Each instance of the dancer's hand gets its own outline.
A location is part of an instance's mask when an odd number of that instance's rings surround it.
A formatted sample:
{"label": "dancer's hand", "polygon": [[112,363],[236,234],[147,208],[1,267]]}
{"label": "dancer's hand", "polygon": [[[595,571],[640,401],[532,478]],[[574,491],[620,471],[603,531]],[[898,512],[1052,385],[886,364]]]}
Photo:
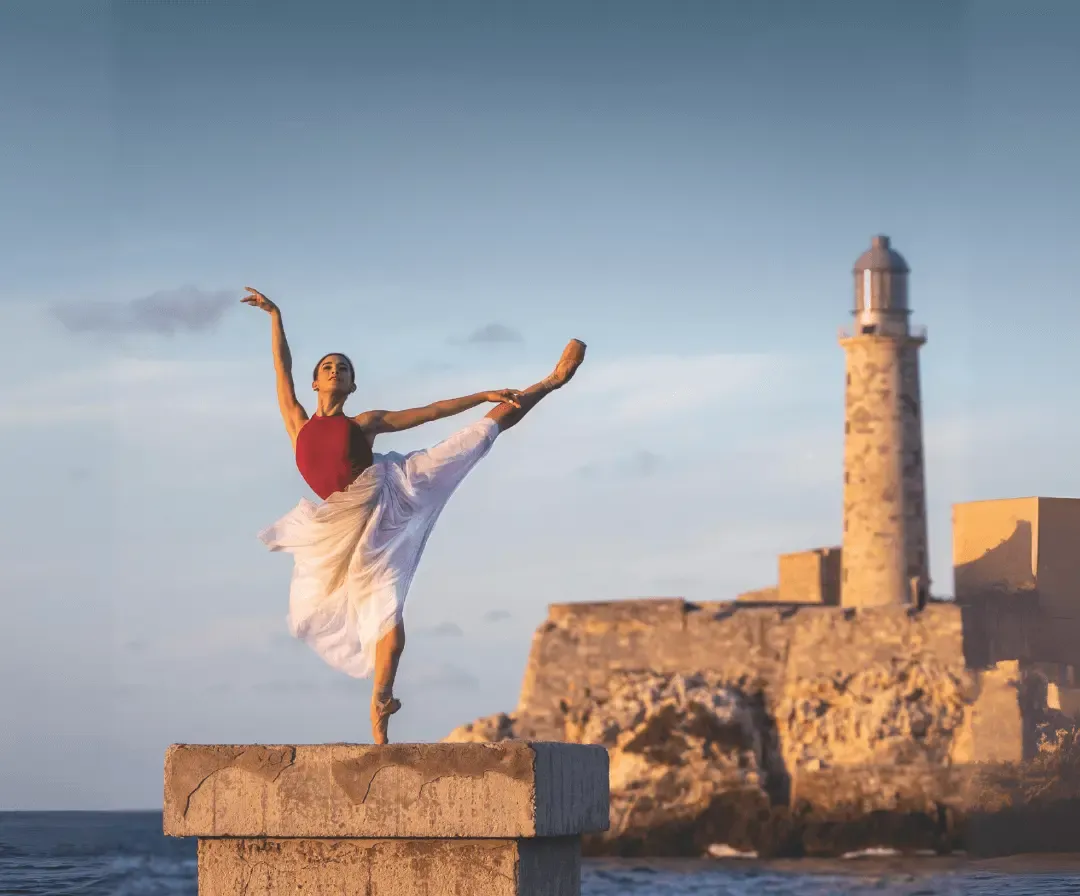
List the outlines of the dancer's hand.
{"label": "dancer's hand", "polygon": [[514,389],[504,389],[484,393],[484,400],[488,402],[497,403],[508,403],[516,407],[520,407],[520,401],[521,391]]}
{"label": "dancer's hand", "polygon": [[279,311],[275,303],[253,288],[249,287],[244,288],[251,294],[241,299],[242,302],[265,311],[272,314]]}

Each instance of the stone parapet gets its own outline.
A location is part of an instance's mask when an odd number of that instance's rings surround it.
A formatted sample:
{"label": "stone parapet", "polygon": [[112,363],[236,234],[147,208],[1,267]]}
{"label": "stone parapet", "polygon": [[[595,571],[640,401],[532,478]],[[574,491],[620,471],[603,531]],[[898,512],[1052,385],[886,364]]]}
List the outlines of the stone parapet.
{"label": "stone parapet", "polygon": [[580,892],[580,835],[608,829],[608,754],[602,746],[517,742],[492,744],[358,745],[172,745],[165,754],[164,831],[168,836],[199,837],[199,896],[294,893],[393,896],[480,893],[496,896],[571,896]]}
{"label": "stone parapet", "polygon": [[842,561],[842,550],[838,546],[783,554],[778,559],[778,593],[779,601],[786,604],[805,603],[835,606],[840,604]]}

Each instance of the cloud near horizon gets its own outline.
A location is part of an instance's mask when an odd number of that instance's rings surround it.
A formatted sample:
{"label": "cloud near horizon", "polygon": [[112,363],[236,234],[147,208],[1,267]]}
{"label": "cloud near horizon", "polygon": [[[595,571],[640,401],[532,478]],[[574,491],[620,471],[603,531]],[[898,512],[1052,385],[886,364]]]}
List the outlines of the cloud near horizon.
{"label": "cloud near horizon", "polygon": [[436,637],[460,637],[464,635],[463,629],[458,624],[451,621],[444,621],[435,625],[422,628],[418,630],[418,634]]}
{"label": "cloud near horizon", "polygon": [[74,334],[125,335],[141,333],[170,336],[183,332],[194,333],[209,331],[218,325],[230,303],[236,300],[237,292],[232,290],[203,291],[193,286],[185,286],[172,290],[161,290],[144,297],[126,301],[66,303],[52,306],[52,314],[66,330]]}
{"label": "cloud near horizon", "polygon": [[220,616],[197,627],[167,634],[152,645],[154,657],[167,660],[182,659],[208,659],[213,657],[272,653],[284,644],[285,639],[279,636],[286,631],[285,611],[273,614]]}
{"label": "cloud near horizon", "polygon": [[508,611],[499,609],[495,609],[485,613],[483,618],[487,622],[500,622],[508,620],[512,618],[512,614]]}
{"label": "cloud near horizon", "polygon": [[429,690],[472,691],[479,687],[480,681],[473,673],[466,669],[451,663],[443,663],[437,666],[431,666],[414,670],[410,668],[403,673],[409,679],[409,683],[418,689]]}
{"label": "cloud near horizon", "polygon": [[450,343],[458,345],[486,345],[516,343],[524,343],[524,338],[520,332],[500,323],[494,322],[478,328],[464,338],[451,338]]}
{"label": "cloud near horizon", "polygon": [[[253,390],[265,385],[265,377],[244,361],[197,361],[115,356],[95,364],[74,366],[32,379],[21,372],[15,372],[16,379],[0,389],[0,425],[24,426],[38,424],[54,427],[105,421],[119,421],[136,416],[159,423],[174,419],[185,432],[200,418],[220,416],[238,423],[257,418],[276,422],[272,401],[250,401]],[[59,396],[59,400],[43,409],[30,383],[49,394]],[[273,398],[272,386],[263,392]]]}
{"label": "cloud near horizon", "polygon": [[605,463],[593,462],[580,466],[577,471],[578,475],[588,478],[595,478],[599,476],[611,476],[638,479],[651,476],[659,471],[664,466],[664,457],[647,449],[639,449],[629,454],[616,457]]}

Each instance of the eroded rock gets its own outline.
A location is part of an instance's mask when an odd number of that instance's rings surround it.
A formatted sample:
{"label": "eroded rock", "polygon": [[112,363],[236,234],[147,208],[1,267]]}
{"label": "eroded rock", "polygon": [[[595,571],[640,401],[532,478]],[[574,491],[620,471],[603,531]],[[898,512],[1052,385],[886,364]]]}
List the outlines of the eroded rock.
{"label": "eroded rock", "polygon": [[974,696],[972,677],[962,669],[923,662],[899,662],[875,665],[848,675],[826,675],[788,682],[775,714],[785,766],[793,770],[814,770],[840,765],[864,765],[924,763],[935,765],[949,763],[956,731],[964,724],[966,710]]}
{"label": "eroded rock", "polygon": [[512,714],[500,713],[482,718],[454,729],[443,741],[449,743],[484,742],[496,742],[513,739],[518,739],[515,733],[515,718]]}
{"label": "eroded rock", "polygon": [[604,745],[609,749],[612,829],[586,846],[591,852],[614,852],[625,855],[702,855],[722,831],[725,843],[738,850],[753,850],[760,839],[753,829],[762,816],[769,817],[769,798],[766,792],[768,739],[758,707],[738,690],[706,675],[661,675],[651,672],[630,672],[613,675],[602,697],[585,692],[565,702],[565,737],[567,741]]}
{"label": "eroded rock", "polygon": [[[701,856],[719,844],[736,853],[755,852],[762,856],[839,855],[855,850],[896,848],[906,853],[974,848],[996,850],[1011,840],[992,826],[1042,830],[1043,802],[1080,799],[1080,736],[1067,716],[1048,707],[1038,685],[1017,690],[1029,723],[1037,724],[1040,754],[1033,763],[971,764],[958,744],[970,737],[971,713],[986,684],[966,668],[925,657],[872,661],[860,669],[786,678],[771,704],[750,678],[734,681],[714,673],[676,674],[614,670],[599,690],[581,687],[561,699],[559,715],[498,714],[458,728],[446,739],[458,741],[551,738],[606,746],[610,760],[611,826],[607,833],[586,838],[583,848],[590,854]],[[1014,821],[1018,811],[1033,820]]]}

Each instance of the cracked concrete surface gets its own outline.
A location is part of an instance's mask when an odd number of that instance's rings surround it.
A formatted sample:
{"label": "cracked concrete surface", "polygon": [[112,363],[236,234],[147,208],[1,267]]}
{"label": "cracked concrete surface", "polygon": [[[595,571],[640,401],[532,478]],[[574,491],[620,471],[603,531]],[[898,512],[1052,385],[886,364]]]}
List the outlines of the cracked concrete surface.
{"label": "cracked concrete surface", "polygon": [[429,745],[393,744],[377,752],[369,752],[350,758],[336,760],[332,765],[334,780],[353,802],[362,804],[366,802],[376,776],[391,768],[422,768],[425,778],[420,785],[415,801],[423,795],[424,788],[448,777],[482,778],[488,774],[498,774],[518,782],[532,782],[534,757],[531,751],[486,751],[476,754],[447,748],[448,745]]}
{"label": "cracked concrete surface", "polygon": [[166,753],[164,827],[168,835],[209,837],[506,838],[573,835],[606,829],[608,821],[607,753],[599,747],[517,742],[510,744],[447,744],[371,746],[346,744],[279,746],[175,745]]}
{"label": "cracked concrete surface", "polygon": [[219,839],[199,841],[199,896],[236,896],[240,894],[271,896],[301,892],[314,896],[522,896],[577,896],[580,892],[580,846],[577,836],[534,840],[394,840],[360,839],[339,840]]}
{"label": "cracked concrete surface", "polygon": [[216,772],[228,767],[242,769],[256,776],[275,781],[282,771],[293,763],[295,756],[295,748],[290,746],[273,748],[260,746],[226,746],[194,749],[185,745],[177,745],[174,762],[182,757],[188,761],[176,761],[176,772],[165,779],[165,804],[184,805],[181,814],[186,815],[193,796]]}

